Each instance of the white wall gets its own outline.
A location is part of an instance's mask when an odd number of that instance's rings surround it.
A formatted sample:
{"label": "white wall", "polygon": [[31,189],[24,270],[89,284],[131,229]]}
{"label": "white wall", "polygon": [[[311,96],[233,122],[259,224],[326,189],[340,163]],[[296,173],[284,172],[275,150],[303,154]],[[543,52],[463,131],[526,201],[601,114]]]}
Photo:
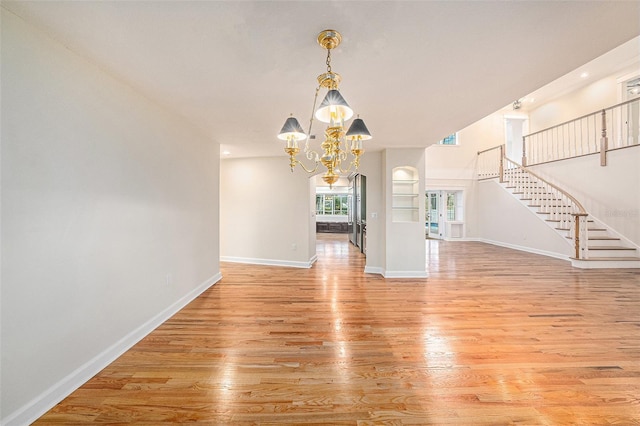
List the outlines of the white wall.
{"label": "white wall", "polygon": [[499,111],[484,118],[458,132],[458,145],[453,146],[443,145],[432,145],[425,150],[425,162],[426,190],[462,190],[464,195],[464,238],[476,238],[480,237],[478,225],[478,203],[485,202],[477,197],[476,164],[478,151],[504,144],[504,115],[512,112]]}
{"label": "white wall", "polygon": [[539,165],[531,167],[534,172],[565,190],[579,201],[587,212],[636,245],[640,247],[640,146],[610,151],[607,155],[607,167],[600,166],[599,155],[593,155],[557,162]]}
{"label": "white wall", "polygon": [[[292,175],[286,157],[225,159],[221,161],[220,220],[221,253],[223,260],[263,263],[294,266],[308,266],[315,258],[315,178],[297,169]],[[361,159],[359,172],[367,177],[367,270],[380,273],[384,246],[384,211],[382,204],[381,152],[367,152]],[[297,249],[292,251],[292,244],[296,244]]]}
{"label": "white wall", "polygon": [[310,245],[310,238],[315,238],[315,185],[310,185],[310,176],[299,169],[291,174],[286,157],[262,157],[256,158],[225,159],[221,161],[220,220],[220,249],[224,260],[308,267],[315,257],[315,242]]}
{"label": "white wall", "polygon": [[614,105],[622,101],[619,89],[618,79],[633,72],[638,73],[637,66],[625,68],[609,76],[594,81],[581,88],[557,97],[534,108],[530,108],[529,114],[530,134],[553,126]]}
{"label": "white wall", "polygon": [[219,279],[218,224],[218,148],[182,119],[159,107],[6,11],[2,10],[2,117],[1,210],[2,250],[1,347],[2,351],[1,402],[3,423],[25,424],[29,422],[99,370],[187,302]]}
{"label": "white wall", "polygon": [[[601,221],[636,245],[640,245],[640,168],[640,146],[608,152],[608,165],[604,167],[599,166],[599,155],[594,155],[535,166],[531,169],[576,197],[590,214]],[[616,104],[621,101],[621,95],[619,82],[639,72],[636,65],[622,70],[548,102],[530,112],[531,131],[536,131]]]}
{"label": "white wall", "polygon": [[479,237],[484,241],[499,245],[564,259],[568,259],[571,254],[571,246],[568,240],[564,238],[544,222],[541,217],[532,212],[504,188],[495,179],[478,182],[478,198],[483,201],[478,204],[478,211]]}
{"label": "white wall", "polygon": [[[426,276],[426,265],[425,226],[425,207],[424,198],[425,188],[424,184],[425,168],[424,149],[386,149],[383,153],[384,186],[386,215],[385,220],[385,239],[386,249],[384,265],[384,277],[421,277]],[[417,172],[419,197],[417,203],[419,209],[417,213],[417,221],[394,221],[392,209],[393,203],[393,170],[399,167],[411,167]]]}

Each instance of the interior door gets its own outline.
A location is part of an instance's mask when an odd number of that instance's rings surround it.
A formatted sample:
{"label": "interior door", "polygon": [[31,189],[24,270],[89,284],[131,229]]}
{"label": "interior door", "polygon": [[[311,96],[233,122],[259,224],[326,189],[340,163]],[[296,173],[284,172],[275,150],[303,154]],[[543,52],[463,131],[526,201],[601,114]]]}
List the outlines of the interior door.
{"label": "interior door", "polygon": [[[627,105],[626,111],[625,128],[622,133],[621,137],[626,137],[626,140],[621,141],[622,145],[631,145],[638,143],[640,135],[640,106],[637,101]],[[637,75],[624,83],[623,100],[625,101],[636,98],[640,92],[640,76]],[[618,146],[621,144],[617,144],[614,140],[613,146]]]}

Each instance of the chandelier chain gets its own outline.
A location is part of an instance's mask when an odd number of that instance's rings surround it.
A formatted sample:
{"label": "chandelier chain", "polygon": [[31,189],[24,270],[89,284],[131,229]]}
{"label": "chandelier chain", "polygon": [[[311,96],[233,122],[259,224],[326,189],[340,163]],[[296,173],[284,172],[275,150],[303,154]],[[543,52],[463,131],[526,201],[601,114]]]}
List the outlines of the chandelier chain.
{"label": "chandelier chain", "polygon": [[327,57],[326,62],[327,68],[327,72],[330,73],[332,72],[331,63],[331,49],[327,49]]}
{"label": "chandelier chain", "polygon": [[309,126],[306,137],[305,141],[305,145],[304,152],[307,153],[307,158],[311,160],[314,153],[317,161],[318,154],[314,152],[309,152],[309,142],[313,123],[314,113],[316,109],[317,100],[319,92],[322,86],[320,85],[316,88],[312,110],[309,122]]}

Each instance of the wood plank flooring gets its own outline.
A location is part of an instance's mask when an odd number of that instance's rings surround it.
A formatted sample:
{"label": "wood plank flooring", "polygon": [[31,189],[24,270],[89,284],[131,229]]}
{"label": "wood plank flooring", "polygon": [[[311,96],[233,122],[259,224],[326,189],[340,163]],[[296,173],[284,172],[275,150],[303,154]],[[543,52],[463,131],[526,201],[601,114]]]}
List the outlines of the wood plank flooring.
{"label": "wood plank flooring", "polygon": [[41,418],[36,424],[138,423],[149,424],[200,422],[204,424],[263,425],[302,424],[361,425],[385,424],[488,425],[515,424],[538,425],[640,425],[640,270],[574,270],[567,262],[479,243],[427,241],[428,279],[386,279],[362,272],[365,259],[346,241],[346,235],[319,234],[317,264],[310,270],[225,263],[222,268],[223,279]]}

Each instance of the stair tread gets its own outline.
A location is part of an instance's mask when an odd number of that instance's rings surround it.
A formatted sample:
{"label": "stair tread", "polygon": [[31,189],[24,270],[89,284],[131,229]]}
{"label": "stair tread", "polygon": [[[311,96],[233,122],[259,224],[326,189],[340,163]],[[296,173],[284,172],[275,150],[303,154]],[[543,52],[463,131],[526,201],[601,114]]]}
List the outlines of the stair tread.
{"label": "stair tread", "polygon": [[612,246],[588,246],[589,250],[624,250],[635,251],[636,249],[632,247]]}
{"label": "stair tread", "polygon": [[[525,194],[525,192],[517,191],[519,192],[513,192],[513,194]],[[516,188],[514,187],[506,187],[509,188]],[[543,193],[546,194],[548,193]],[[555,198],[550,198],[553,199]],[[556,197],[555,199],[557,199]]]}
{"label": "stair tread", "polygon": [[[607,229],[603,228],[589,228],[588,231],[607,231]],[[573,229],[569,228],[558,228],[557,226],[556,230],[563,231],[569,231]]]}
{"label": "stair tread", "polygon": [[591,257],[587,259],[578,259],[572,258],[576,260],[591,261],[640,261],[640,257]]}
{"label": "stair tread", "polygon": [[[588,240],[593,241],[620,241],[620,238],[614,237],[588,237]],[[571,239],[570,235],[564,238]]]}
{"label": "stair tread", "polygon": [[[547,219],[544,221],[551,222],[561,222],[560,220],[554,219]],[[592,220],[587,220],[587,222],[591,223],[594,221]]]}

